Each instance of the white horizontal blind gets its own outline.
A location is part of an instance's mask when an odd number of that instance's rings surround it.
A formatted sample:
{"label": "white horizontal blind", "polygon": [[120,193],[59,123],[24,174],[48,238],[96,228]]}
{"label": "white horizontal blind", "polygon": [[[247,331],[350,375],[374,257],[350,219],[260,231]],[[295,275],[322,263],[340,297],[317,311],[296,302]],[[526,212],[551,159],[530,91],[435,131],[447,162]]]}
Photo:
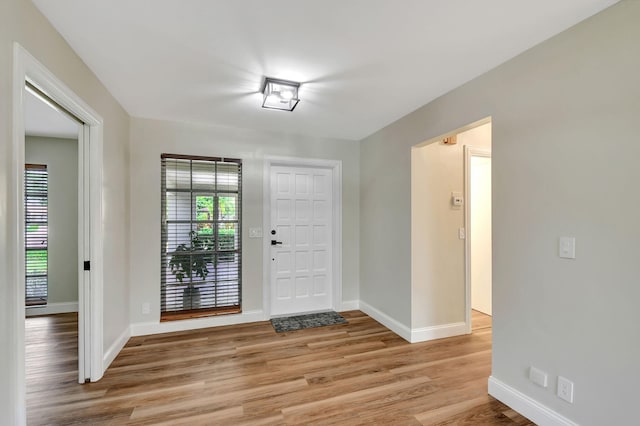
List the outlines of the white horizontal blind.
{"label": "white horizontal blind", "polygon": [[25,164],[24,180],[25,194],[24,198],[25,206],[25,303],[28,306],[47,304],[48,290],[48,173],[46,165],[39,165]]}
{"label": "white horizontal blind", "polygon": [[241,198],[242,160],[162,154],[162,195],[161,310],[164,315],[192,312],[197,313],[210,311],[239,312],[241,304]]}

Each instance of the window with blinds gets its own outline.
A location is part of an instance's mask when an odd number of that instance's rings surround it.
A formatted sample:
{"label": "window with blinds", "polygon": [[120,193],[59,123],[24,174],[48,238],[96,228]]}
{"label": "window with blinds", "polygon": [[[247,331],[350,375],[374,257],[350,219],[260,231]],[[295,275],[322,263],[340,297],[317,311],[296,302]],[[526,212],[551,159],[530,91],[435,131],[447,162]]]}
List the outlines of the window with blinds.
{"label": "window with blinds", "polygon": [[221,313],[238,313],[241,308],[241,204],[242,162],[236,159],[185,156],[162,153],[161,160],[162,177],[161,284],[161,318],[165,320]]}
{"label": "window with blinds", "polygon": [[48,290],[48,174],[46,165],[26,164],[24,173],[25,233],[25,302],[27,306],[43,305],[47,304]]}

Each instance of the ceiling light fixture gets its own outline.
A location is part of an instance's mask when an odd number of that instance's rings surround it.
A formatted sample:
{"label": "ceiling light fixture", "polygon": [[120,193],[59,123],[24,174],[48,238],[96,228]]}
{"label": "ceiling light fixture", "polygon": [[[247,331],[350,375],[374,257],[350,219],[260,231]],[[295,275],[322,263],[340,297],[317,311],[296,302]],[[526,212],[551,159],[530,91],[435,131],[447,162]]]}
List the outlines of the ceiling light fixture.
{"label": "ceiling light fixture", "polygon": [[299,101],[298,94],[300,83],[284,80],[275,79],[266,77],[262,92],[263,92],[263,108],[291,111],[295,108]]}

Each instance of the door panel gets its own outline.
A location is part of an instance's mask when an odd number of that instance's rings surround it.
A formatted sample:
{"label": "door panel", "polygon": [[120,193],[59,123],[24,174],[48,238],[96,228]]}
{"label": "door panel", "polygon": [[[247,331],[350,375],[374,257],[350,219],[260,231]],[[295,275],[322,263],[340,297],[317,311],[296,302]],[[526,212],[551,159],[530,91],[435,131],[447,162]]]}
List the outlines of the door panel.
{"label": "door panel", "polygon": [[282,243],[270,246],[271,254],[271,315],[281,315],[330,309],[332,305],[331,259],[332,239],[332,171],[327,169],[275,166],[271,170],[270,182],[271,196],[271,230],[275,230],[275,235],[271,234],[271,239]]}

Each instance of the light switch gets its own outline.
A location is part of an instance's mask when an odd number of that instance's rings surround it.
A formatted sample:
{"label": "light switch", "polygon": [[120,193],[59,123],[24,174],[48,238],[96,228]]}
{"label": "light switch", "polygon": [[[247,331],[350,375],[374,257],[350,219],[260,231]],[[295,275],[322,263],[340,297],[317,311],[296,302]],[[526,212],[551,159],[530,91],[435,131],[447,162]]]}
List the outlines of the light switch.
{"label": "light switch", "polygon": [[249,231],[249,237],[252,238],[260,238],[263,236],[262,233],[262,228],[250,228]]}
{"label": "light switch", "polygon": [[559,258],[575,259],[575,237],[560,237],[559,244]]}

